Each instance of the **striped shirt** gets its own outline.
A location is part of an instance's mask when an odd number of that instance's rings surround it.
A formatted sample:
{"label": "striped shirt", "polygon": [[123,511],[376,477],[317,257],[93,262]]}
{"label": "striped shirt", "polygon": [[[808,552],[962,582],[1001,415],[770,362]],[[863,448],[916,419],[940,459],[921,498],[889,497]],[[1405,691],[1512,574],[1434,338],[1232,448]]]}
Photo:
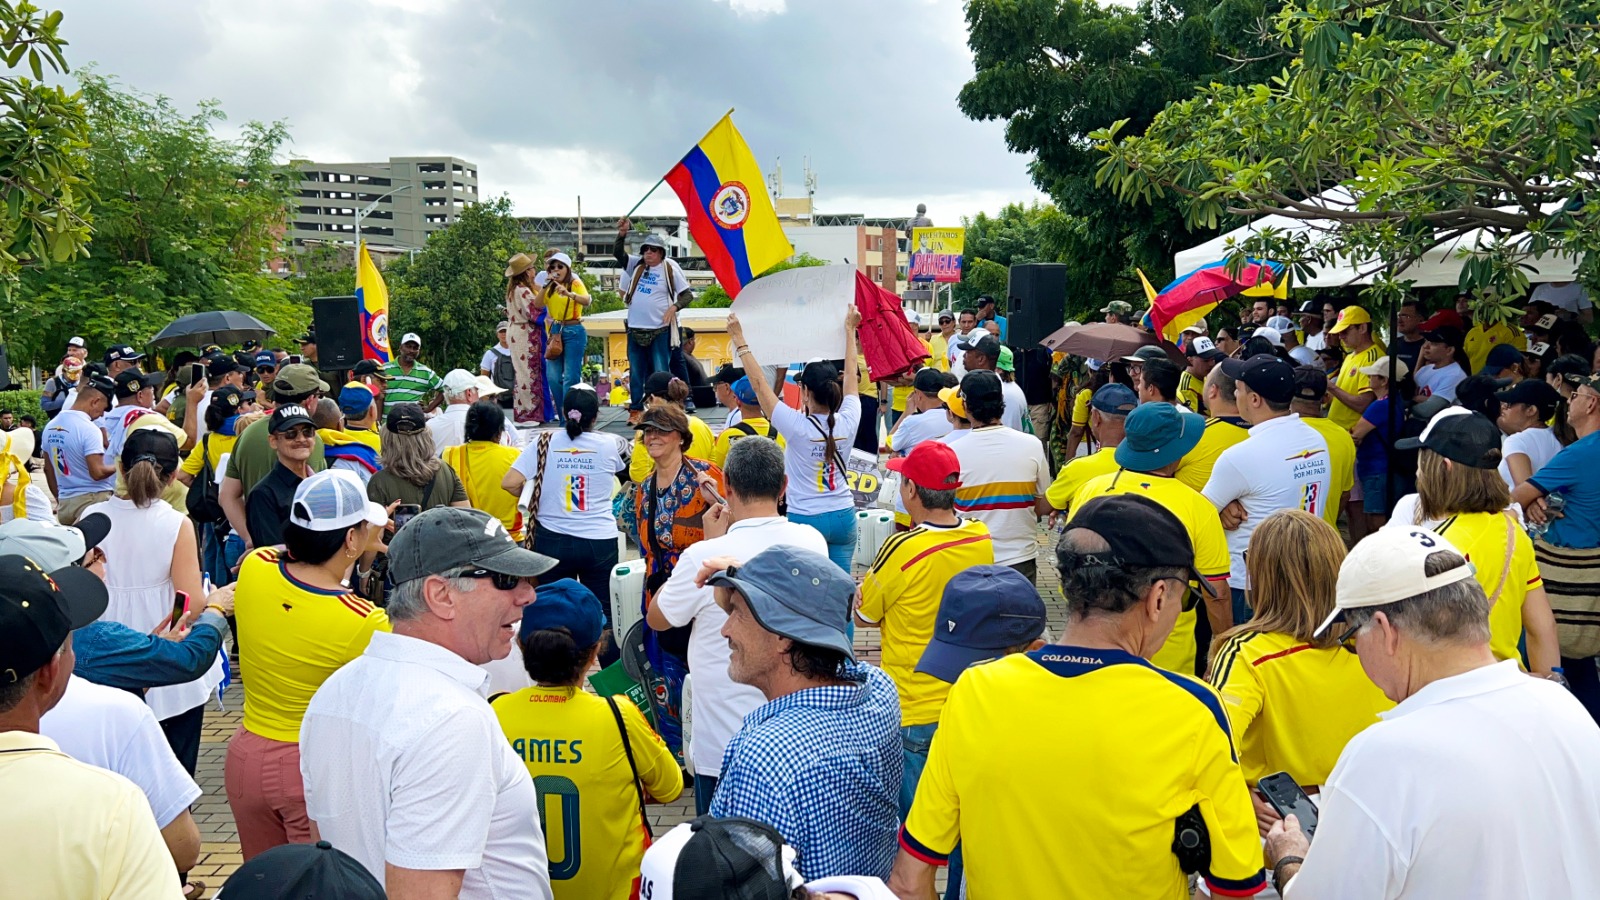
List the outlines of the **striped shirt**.
{"label": "striped shirt", "polygon": [[1036,437],[999,425],[971,429],[967,436],[954,445],[961,467],[962,487],[957,490],[956,510],[965,517],[977,519],[987,525],[993,538],[995,564],[1010,565],[1037,559],[1038,539],[1036,501],[1045,496],[1052,479],[1042,445]]}
{"label": "striped shirt", "polygon": [[425,403],[427,399],[442,387],[442,379],[429,367],[419,362],[414,364],[409,372],[404,371],[398,361],[392,360],[384,365],[384,374],[388,378],[384,391],[384,401],[385,415],[396,404],[406,402]]}

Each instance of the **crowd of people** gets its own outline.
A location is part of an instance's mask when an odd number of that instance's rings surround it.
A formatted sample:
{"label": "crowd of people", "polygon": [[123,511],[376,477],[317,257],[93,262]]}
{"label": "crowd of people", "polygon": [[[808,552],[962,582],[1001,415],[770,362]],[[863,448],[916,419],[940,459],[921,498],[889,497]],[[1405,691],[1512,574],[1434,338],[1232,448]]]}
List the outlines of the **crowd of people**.
{"label": "crowd of people", "polygon": [[[223,780],[244,860],[223,897],[849,898],[919,900],[967,897],[1203,896],[1537,898],[1600,893],[1600,555],[1600,389],[1585,294],[1562,284],[1536,289],[1520,322],[1472,322],[1470,304],[1401,306],[1394,335],[1362,305],[1253,299],[1223,328],[1196,321],[1170,346],[1149,336],[1129,355],[1086,360],[1013,345],[993,299],[905,326],[927,354],[903,373],[872,380],[861,309],[845,312],[843,357],[798,368],[793,405],[730,314],[731,361],[706,380],[729,416],[719,431],[694,412],[677,312],[694,297],[658,239],[627,255],[625,222],[617,249],[628,303],[630,439],[601,430],[602,397],[581,378],[588,292],[564,253],[507,262],[506,317],[476,370],[429,368],[419,335],[405,333],[392,362],[324,372],[309,332],[295,357],[253,345],[181,355],[157,369],[135,348],[114,344],[94,363],[77,337],[49,381],[42,434],[3,412],[6,494],[0,498],[0,788],[22,824],[0,850],[7,896],[200,897],[196,770],[208,702],[242,689],[242,722],[227,743]],[[896,530],[862,558],[851,449],[885,457]],[[692,793],[696,818],[654,838],[650,808]],[[1142,327],[1130,303],[1110,301],[1104,320]],[[642,559],[642,581],[618,580],[630,543]],[[634,669],[633,692],[600,677]],[[1052,569],[1062,597],[1040,592]]]}

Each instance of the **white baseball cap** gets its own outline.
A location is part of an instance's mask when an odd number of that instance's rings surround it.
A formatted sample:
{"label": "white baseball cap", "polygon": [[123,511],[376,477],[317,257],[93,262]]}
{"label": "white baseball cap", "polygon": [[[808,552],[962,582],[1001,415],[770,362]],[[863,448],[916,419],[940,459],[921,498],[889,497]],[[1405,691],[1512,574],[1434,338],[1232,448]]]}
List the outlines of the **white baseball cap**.
{"label": "white baseball cap", "polygon": [[421,342],[422,344],[419,334],[408,332],[403,335],[400,343],[403,345],[407,343],[416,343],[420,348]]}
{"label": "white baseball cap", "polygon": [[389,519],[384,506],[369,500],[359,479],[352,471],[330,469],[315,473],[303,481],[296,489],[290,511],[289,522],[312,531],[327,532],[345,529],[365,521],[376,526],[386,525]]}
{"label": "white baseball cap", "polygon": [[1336,585],[1335,609],[1313,634],[1319,637],[1336,623],[1342,621],[1345,610],[1392,604],[1475,576],[1475,566],[1467,562],[1433,576],[1426,575],[1426,559],[1433,553],[1444,551],[1466,556],[1440,534],[1424,528],[1399,526],[1381,529],[1363,540],[1353,548],[1342,563]]}
{"label": "white baseball cap", "polygon": [[918,312],[910,308],[903,308],[904,315],[908,322],[920,326],[922,323],[922,318]]}
{"label": "white baseball cap", "polygon": [[1265,325],[1277,331],[1282,335],[1295,330],[1294,322],[1289,318],[1285,316],[1273,316],[1268,319]]}
{"label": "white baseball cap", "polygon": [[1264,326],[1256,329],[1251,333],[1251,338],[1264,338],[1271,344],[1276,347],[1282,347],[1283,345],[1281,332],[1276,329],[1271,327]]}
{"label": "white baseball cap", "polygon": [[457,396],[469,390],[476,389],[478,385],[477,377],[463,369],[457,368],[449,371],[442,380],[442,388],[447,395]]}
{"label": "white baseball cap", "polygon": [[1201,335],[1208,335],[1208,327],[1206,321],[1202,318],[1181,330],[1180,334],[1182,333],[1189,332]]}
{"label": "white baseball cap", "polygon": [[474,377],[474,383],[479,393],[480,399],[497,395],[504,392],[505,389],[493,383],[489,377],[480,374]]}
{"label": "white baseball cap", "polygon": [[85,348],[86,346],[85,340],[79,336],[72,336],[67,343],[69,347],[80,348]]}

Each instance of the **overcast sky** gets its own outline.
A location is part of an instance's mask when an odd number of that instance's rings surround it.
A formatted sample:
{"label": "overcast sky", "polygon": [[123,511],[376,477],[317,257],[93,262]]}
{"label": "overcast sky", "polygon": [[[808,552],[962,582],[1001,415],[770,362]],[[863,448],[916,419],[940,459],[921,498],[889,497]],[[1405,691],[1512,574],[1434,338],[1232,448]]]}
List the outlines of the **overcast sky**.
{"label": "overcast sky", "polygon": [[[958,110],[955,96],[972,71],[959,0],[581,0],[274,0],[262,3],[212,0],[43,0],[62,9],[70,63],[91,63],[136,90],[169,96],[187,108],[200,99],[217,98],[235,126],[250,119],[288,121],[295,156],[324,161],[369,161],[409,155],[451,154],[479,164],[482,196],[510,195],[519,214],[571,214],[581,193],[586,214],[620,215],[729,108],[766,173],[781,156],[786,197],[803,195],[802,162],[808,155],[818,178],[818,211],[908,216],[921,201],[938,224],[1040,196],[1026,175],[1027,158],[1006,150],[1001,123],[969,122]],[[663,185],[642,210],[651,213],[681,212],[676,196]]]}

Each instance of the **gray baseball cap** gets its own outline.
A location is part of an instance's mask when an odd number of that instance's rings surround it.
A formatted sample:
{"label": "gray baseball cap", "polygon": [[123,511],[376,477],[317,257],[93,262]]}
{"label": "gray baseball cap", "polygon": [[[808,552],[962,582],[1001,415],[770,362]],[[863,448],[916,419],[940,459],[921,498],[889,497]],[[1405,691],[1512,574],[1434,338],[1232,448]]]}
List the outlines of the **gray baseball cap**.
{"label": "gray baseball cap", "polygon": [[444,506],[427,510],[414,518],[398,531],[389,546],[390,571],[397,584],[458,568],[475,566],[502,574],[532,578],[549,571],[557,564],[557,560],[521,547],[514,541],[499,519],[479,510]]}
{"label": "gray baseball cap", "polygon": [[846,630],[855,591],[855,582],[827,557],[810,551],[779,545],[761,552],[742,565],[732,567],[712,577],[711,584],[732,588],[744,597],[759,624],[768,631],[804,644],[837,650],[854,660],[854,653]]}

